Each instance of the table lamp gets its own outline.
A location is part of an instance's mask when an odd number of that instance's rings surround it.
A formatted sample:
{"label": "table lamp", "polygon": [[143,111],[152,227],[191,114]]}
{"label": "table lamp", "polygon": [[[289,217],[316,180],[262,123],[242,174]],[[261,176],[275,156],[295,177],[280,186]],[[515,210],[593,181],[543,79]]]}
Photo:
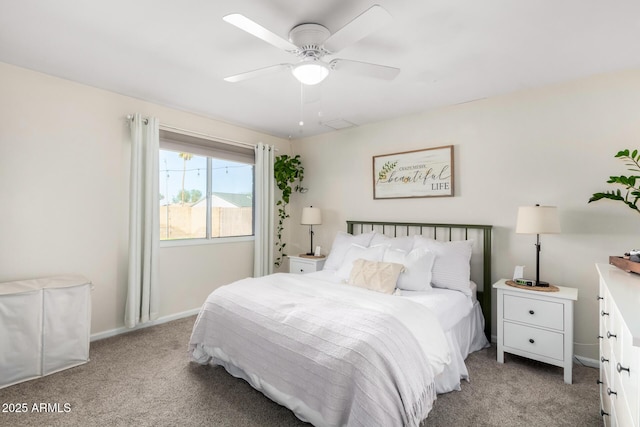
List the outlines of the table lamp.
{"label": "table lamp", "polygon": [[541,206],[537,204],[534,206],[519,207],[516,228],[516,233],[521,234],[536,234],[537,238],[536,243],[536,278],[532,286],[548,287],[550,283],[540,280],[539,256],[541,247],[540,242],[540,234],[549,234],[560,233],[560,225],[556,206]]}
{"label": "table lamp", "polygon": [[313,245],[313,225],[318,225],[322,224],[322,217],[320,208],[308,207],[304,207],[302,213],[301,224],[311,226],[309,231],[311,244],[310,245],[310,251],[305,255],[314,256]]}

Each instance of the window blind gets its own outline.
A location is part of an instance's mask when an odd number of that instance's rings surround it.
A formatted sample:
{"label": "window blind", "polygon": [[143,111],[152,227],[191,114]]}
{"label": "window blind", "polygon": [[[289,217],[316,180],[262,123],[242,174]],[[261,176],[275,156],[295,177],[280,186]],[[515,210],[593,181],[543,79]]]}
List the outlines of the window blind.
{"label": "window blind", "polygon": [[218,141],[203,138],[160,129],[160,148],[174,151],[183,152],[187,151],[192,154],[205,156],[237,162],[251,164],[255,164],[255,156],[252,148],[235,145]]}

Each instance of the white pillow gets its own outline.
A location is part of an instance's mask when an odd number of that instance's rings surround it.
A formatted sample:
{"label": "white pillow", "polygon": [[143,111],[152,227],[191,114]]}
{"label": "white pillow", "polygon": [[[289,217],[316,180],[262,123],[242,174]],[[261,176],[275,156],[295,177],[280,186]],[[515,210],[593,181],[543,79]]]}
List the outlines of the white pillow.
{"label": "white pillow", "polygon": [[361,246],[368,247],[373,236],[374,236],[374,232],[356,235],[352,235],[341,231],[336,234],[330,251],[324,265],[323,270],[337,270],[341,266],[346,253],[352,244],[356,244]]}
{"label": "white pillow", "polygon": [[470,278],[470,261],[472,252],[473,240],[465,240],[446,242],[442,242],[420,236],[415,236],[414,248],[421,248],[425,247],[436,255],[432,271],[432,286],[460,291],[471,297]]}
{"label": "white pillow", "polygon": [[427,247],[421,247],[408,252],[396,249],[388,249],[383,256],[383,262],[401,263],[404,267],[404,271],[400,275],[396,286],[400,289],[415,291],[425,291],[431,289],[432,274],[432,270],[436,256]]}
{"label": "white pillow", "polygon": [[414,240],[413,236],[397,237],[393,238],[380,233],[376,233],[373,237],[369,245],[370,246],[374,246],[382,244],[387,245],[389,248],[402,250],[406,252],[410,252],[414,244]]}
{"label": "white pillow", "polygon": [[386,249],[386,246],[378,246],[367,248],[356,244],[352,244],[345,254],[342,264],[336,272],[336,275],[341,278],[347,280],[349,277],[355,260],[362,259],[369,261],[382,261],[382,258]]}
{"label": "white pillow", "polygon": [[396,288],[396,284],[399,276],[404,268],[402,264],[387,262],[379,262],[369,261],[362,259],[358,259],[353,262],[353,267],[349,277],[348,284],[387,294],[393,294]]}

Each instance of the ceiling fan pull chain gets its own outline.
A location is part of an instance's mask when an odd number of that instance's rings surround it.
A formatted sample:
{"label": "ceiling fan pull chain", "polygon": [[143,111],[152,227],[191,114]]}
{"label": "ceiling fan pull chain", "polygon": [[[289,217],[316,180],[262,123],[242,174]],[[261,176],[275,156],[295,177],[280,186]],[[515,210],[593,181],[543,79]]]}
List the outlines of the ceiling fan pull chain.
{"label": "ceiling fan pull chain", "polygon": [[303,85],[304,84],[300,83],[300,118],[299,125],[300,127],[304,126],[304,120],[303,122],[304,114],[304,92]]}

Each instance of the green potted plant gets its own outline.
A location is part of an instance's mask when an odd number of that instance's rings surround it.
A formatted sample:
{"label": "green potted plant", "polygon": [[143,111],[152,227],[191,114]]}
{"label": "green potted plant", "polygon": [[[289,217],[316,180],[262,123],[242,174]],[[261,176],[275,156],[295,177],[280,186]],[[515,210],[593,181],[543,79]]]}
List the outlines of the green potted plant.
{"label": "green potted plant", "polygon": [[286,244],[282,240],[285,219],[289,217],[286,208],[289,203],[291,194],[295,191],[302,190],[301,184],[304,176],[304,170],[299,155],[294,156],[282,155],[276,157],[274,165],[274,176],[277,187],[281,190],[281,197],[276,203],[278,210],[278,223],[276,229],[276,244],[277,252],[274,263],[276,267],[280,267],[283,257],[287,255],[284,251]]}
{"label": "green potted plant", "polygon": [[[635,211],[640,213],[637,203],[640,196],[640,187],[636,185],[637,181],[640,185],[640,176],[636,175],[625,176],[625,175],[619,176],[611,176],[607,183],[623,185],[625,192],[623,193],[620,189],[604,192],[594,193],[589,200],[589,203],[603,199],[608,199],[622,202]],[[640,172],[640,155],[637,149],[631,152],[627,149],[617,152],[616,157],[624,161],[630,172]]]}

